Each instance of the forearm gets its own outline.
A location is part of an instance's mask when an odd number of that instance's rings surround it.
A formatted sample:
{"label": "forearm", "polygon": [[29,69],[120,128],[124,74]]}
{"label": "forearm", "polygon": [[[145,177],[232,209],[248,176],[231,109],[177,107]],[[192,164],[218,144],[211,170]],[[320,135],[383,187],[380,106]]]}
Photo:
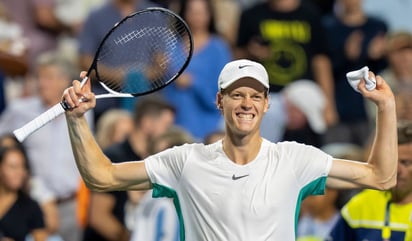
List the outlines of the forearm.
{"label": "forearm", "polygon": [[110,169],[112,164],[102,151],[95,140],[86,120],[84,116],[80,118],[66,114],[68,128],[72,149],[76,162],[77,166],[82,177],[88,187],[89,188],[96,191],[102,191],[106,190],[110,187],[112,182],[111,180]]}
{"label": "forearm", "polygon": [[376,131],[373,143],[369,155],[368,162],[371,166],[378,183],[385,189],[389,188],[396,184],[396,179],[398,159],[397,129],[397,123],[395,103],[393,99],[388,99],[386,102],[382,103],[378,106],[376,124]]}

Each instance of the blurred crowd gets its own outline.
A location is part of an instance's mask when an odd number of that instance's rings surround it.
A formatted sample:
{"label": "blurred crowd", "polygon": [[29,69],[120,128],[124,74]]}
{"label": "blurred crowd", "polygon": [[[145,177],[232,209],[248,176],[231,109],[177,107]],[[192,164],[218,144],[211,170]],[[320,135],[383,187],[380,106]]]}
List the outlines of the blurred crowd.
{"label": "blurred crowd", "polygon": [[[348,190],[328,189],[323,196],[308,197],[297,211],[296,235],[299,241],[310,240],[412,240],[412,14],[412,0],[394,0],[389,3],[382,0],[84,0],[1,0],[0,5],[0,241],[46,240],[51,241],[121,241],[180,240],[181,232],[173,201],[166,199],[153,199],[151,191],[99,193],[90,192],[83,182],[76,167],[69,140],[64,116],[60,116],[34,133],[21,144],[11,133],[62,100],[62,91],[78,78],[80,71],[89,69],[100,42],[105,35],[119,20],[136,11],[155,6],[167,8],[179,14],[187,23],[193,35],[194,51],[191,61],[181,76],[165,88],[147,96],[126,100],[119,98],[99,99],[95,109],[87,117],[100,145],[114,162],[139,160],[173,146],[196,142],[210,144],[222,138],[224,129],[220,111],[215,102],[218,75],[225,64],[233,59],[246,58],[262,63],[268,71],[270,80],[270,107],[262,122],[262,136],[274,142],[295,141],[318,147],[337,158],[365,161],[374,133],[374,106],[368,102],[347,83],[346,73],[367,66],[371,71],[384,77],[395,92],[398,118],[399,154],[398,185],[390,191]],[[105,92],[99,84],[92,87],[95,93]]]}

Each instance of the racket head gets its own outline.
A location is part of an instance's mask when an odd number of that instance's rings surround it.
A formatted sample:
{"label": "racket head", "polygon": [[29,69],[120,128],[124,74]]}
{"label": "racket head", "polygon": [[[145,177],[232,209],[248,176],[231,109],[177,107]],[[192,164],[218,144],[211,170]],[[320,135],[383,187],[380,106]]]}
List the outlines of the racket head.
{"label": "racket head", "polygon": [[193,41],[191,32],[186,22],[179,16],[175,13],[167,9],[158,7],[153,7],[140,11],[136,12],[126,17],[116,24],[106,35],[101,42],[95,54],[93,62],[88,71],[87,76],[93,75],[93,79],[99,81],[106,90],[113,94],[129,94],[133,96],[138,96],[148,94],[163,88],[175,80],[185,69],[189,63],[193,53]]}

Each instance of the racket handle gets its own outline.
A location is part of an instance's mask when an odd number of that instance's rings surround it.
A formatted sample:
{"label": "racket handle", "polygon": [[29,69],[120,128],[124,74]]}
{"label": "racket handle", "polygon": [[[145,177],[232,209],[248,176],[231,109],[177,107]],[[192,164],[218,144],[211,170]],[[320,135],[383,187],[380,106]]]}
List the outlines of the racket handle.
{"label": "racket handle", "polygon": [[21,142],[23,141],[30,135],[34,132],[42,127],[49,122],[65,112],[65,108],[63,107],[64,103],[63,102],[55,105],[34,119],[26,124],[22,127],[13,131],[13,133],[17,139]]}

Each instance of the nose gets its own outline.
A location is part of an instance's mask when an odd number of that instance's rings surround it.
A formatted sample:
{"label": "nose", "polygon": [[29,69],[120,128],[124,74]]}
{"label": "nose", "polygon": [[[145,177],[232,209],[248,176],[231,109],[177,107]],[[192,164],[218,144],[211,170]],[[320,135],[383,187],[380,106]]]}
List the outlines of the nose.
{"label": "nose", "polygon": [[245,96],[243,99],[242,103],[242,107],[246,109],[248,109],[252,108],[252,98],[249,96]]}

